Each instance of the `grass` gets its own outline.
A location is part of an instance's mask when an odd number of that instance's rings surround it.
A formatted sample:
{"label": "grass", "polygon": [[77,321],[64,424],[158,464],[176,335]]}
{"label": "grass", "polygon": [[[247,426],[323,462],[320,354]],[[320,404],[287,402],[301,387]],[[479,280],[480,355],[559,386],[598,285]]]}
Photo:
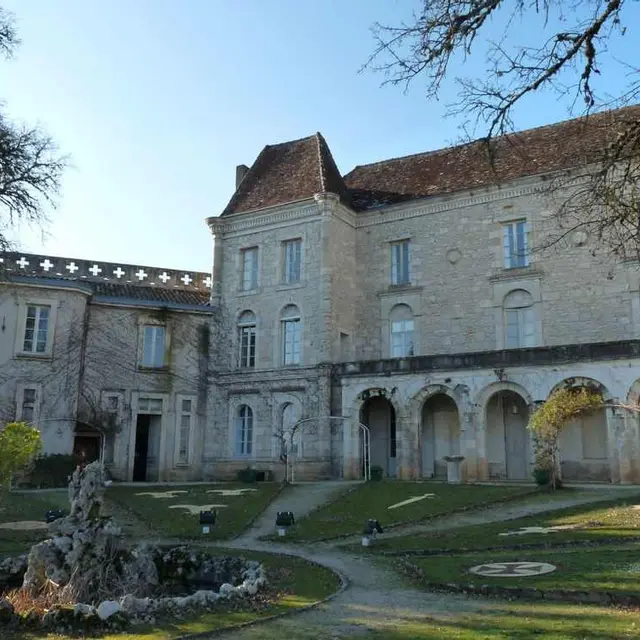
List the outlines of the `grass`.
{"label": "grass", "polygon": [[[37,521],[44,522],[46,510],[55,509],[64,509],[68,511],[69,505],[67,491],[63,490],[40,492],[22,492],[18,493],[4,492],[0,495],[0,523],[23,521]],[[47,537],[47,530],[25,531],[9,529],[0,529],[0,558],[25,552],[35,543]]]}
{"label": "grass", "polygon": [[[313,512],[307,517],[296,523],[287,534],[287,540],[308,540],[337,537],[352,534],[360,534],[368,518],[377,518],[383,527],[409,521],[423,520],[460,509],[494,502],[532,493],[532,489],[512,486],[451,485],[435,482],[417,482],[384,481],[362,484],[341,494],[333,501]],[[393,505],[411,498],[426,494],[435,495],[394,509],[388,509]]]}
{"label": "grass", "polygon": [[360,636],[363,640],[437,640],[441,639],[470,640],[532,640],[542,638],[546,640],[621,640],[640,637],[640,624],[637,611],[632,611],[592,606],[570,605],[551,603],[491,603],[484,604],[480,612],[464,614],[443,618],[419,618],[399,620],[395,617],[392,625]]}
{"label": "grass", "polygon": [[[560,552],[556,550],[486,552],[481,554],[468,554],[447,556],[411,557],[409,562],[423,571],[428,582],[470,585],[494,585],[517,588],[534,588],[540,590],[569,590],[610,593],[623,595],[640,591],[640,543],[620,548],[605,548],[595,551],[588,549],[576,549]],[[499,577],[479,576],[469,573],[469,568],[487,562],[548,562],[558,567],[554,572],[538,576],[523,577],[515,576]]]}
{"label": "grass", "polygon": [[[129,511],[161,537],[193,539],[202,537],[198,513],[193,514],[182,508],[169,508],[176,505],[201,505],[203,509],[209,504],[226,505],[222,507],[214,507],[217,512],[216,525],[207,536],[207,539],[227,539],[242,532],[255,517],[260,514],[281,489],[281,485],[277,483],[242,484],[236,483],[219,483],[208,485],[180,485],[144,487],[110,487],[106,494],[107,498]],[[165,493],[170,491],[183,491],[172,498],[156,498],[139,493]],[[210,492],[215,490],[233,491],[238,490],[246,490],[240,495],[224,495]]]}
{"label": "grass", "polygon": [[[209,632],[271,616],[275,614],[289,612],[314,603],[334,593],[339,586],[339,580],[330,570],[294,557],[244,551],[240,554],[246,558],[258,560],[264,563],[269,581],[268,597],[254,605],[238,600],[218,605],[205,613],[187,618],[158,619],[155,625],[133,627],[130,633],[121,633],[99,636],[105,640],[168,640],[182,635]],[[62,636],[25,633],[17,633],[6,635],[3,631],[2,640],[59,640]],[[207,550],[213,553],[239,555],[239,551],[218,548]]]}
{"label": "grass", "polygon": [[[424,533],[386,539],[382,536],[377,539],[375,546],[369,547],[369,551],[437,550],[473,550],[524,544],[543,544],[548,545],[576,541],[594,542],[612,540],[623,542],[628,538],[640,537],[640,496],[628,496],[622,499],[604,501],[554,511],[507,521],[457,528],[430,533]],[[530,533],[506,536],[498,535],[510,531],[516,531],[529,527],[550,527],[576,524],[578,528],[544,533]]]}

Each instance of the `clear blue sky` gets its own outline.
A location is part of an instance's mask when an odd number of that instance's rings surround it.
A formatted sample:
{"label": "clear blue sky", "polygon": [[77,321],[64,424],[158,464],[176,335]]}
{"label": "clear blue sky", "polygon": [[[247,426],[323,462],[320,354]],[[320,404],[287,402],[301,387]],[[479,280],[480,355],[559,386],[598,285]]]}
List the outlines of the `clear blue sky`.
{"label": "clear blue sky", "polygon": [[[302,137],[319,130],[324,134],[343,174],[355,165],[441,147],[457,141],[459,120],[444,118],[451,91],[439,102],[426,101],[417,83],[407,95],[397,87],[380,87],[381,76],[357,72],[374,45],[368,28],[374,21],[395,22],[420,4],[412,0],[215,0],[0,0],[0,5],[16,14],[22,44],[14,60],[0,63],[0,94],[11,116],[44,125],[74,164],[65,175],[61,202],[44,237],[22,225],[17,238],[23,250],[82,258],[201,270],[210,269],[211,243],[204,217],[220,213],[233,192],[236,164],[251,164],[264,145]],[[565,119],[568,105],[544,96],[518,112],[518,129]],[[525,38],[530,26],[516,25],[512,27]],[[640,12],[633,8],[638,25]]]}

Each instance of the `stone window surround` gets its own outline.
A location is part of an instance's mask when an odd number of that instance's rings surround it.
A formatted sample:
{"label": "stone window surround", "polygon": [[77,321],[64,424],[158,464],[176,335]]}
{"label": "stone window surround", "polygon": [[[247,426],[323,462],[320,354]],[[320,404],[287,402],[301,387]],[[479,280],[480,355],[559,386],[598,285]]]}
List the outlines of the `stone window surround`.
{"label": "stone window surround", "polygon": [[[236,272],[239,276],[237,284],[237,293],[243,295],[258,293],[261,288],[262,257],[263,252],[258,244],[253,243],[246,246],[242,246],[238,248],[236,259],[237,263],[236,268]],[[247,289],[244,288],[244,257],[247,251],[256,251],[256,278],[255,287]]]}
{"label": "stone window surround", "polygon": [[22,414],[25,390],[30,389],[35,390],[35,400],[33,410],[33,424],[38,424],[42,401],[42,386],[38,383],[23,382],[17,384],[15,396],[16,400],[16,405],[15,418],[18,422],[22,420]]}
{"label": "stone window surround", "polygon": [[[387,245],[388,245],[387,253],[388,257],[388,280],[390,288],[411,286],[414,282],[414,274],[415,270],[413,267],[414,254],[413,239],[412,235],[407,235],[388,241]],[[401,245],[406,242],[408,245],[408,279],[405,281],[394,283],[393,278],[393,258],[394,246]]]}
{"label": "stone window surround", "polygon": [[[305,244],[302,235],[298,235],[293,237],[283,239],[280,243],[280,278],[279,287],[293,287],[300,286],[304,277]],[[286,268],[287,262],[286,253],[287,243],[292,243],[295,242],[300,242],[300,253],[298,279],[294,281],[289,282],[286,277]]]}
{"label": "stone window surround", "polygon": [[414,323],[414,355],[421,354],[421,349],[420,320],[422,316],[420,311],[421,307],[421,303],[422,287],[410,287],[412,288],[399,289],[378,294],[380,305],[381,358],[391,358],[391,326],[390,319],[393,308],[399,305],[406,305],[412,310]]}
{"label": "stone window surround", "polygon": [[[240,312],[236,314],[233,350],[237,358],[237,367],[240,369],[254,369],[258,368],[259,361],[258,354],[259,319],[256,313],[251,309],[247,308],[243,308]],[[241,336],[242,328],[253,327],[255,332],[254,345],[254,366],[242,365],[241,344]],[[253,321],[247,320],[243,320],[243,316],[253,314]]]}
{"label": "stone window surround", "polygon": [[[39,298],[29,297],[19,301],[18,308],[14,353],[15,357],[23,358],[42,359],[51,359],[53,354],[53,346],[55,330],[58,302],[48,298]],[[44,306],[49,307],[48,330],[45,352],[40,353],[24,351],[24,340],[26,324],[27,308],[30,306]]]}
{"label": "stone window surround", "polygon": [[[175,467],[183,467],[191,465],[193,461],[194,445],[194,437],[196,428],[197,414],[196,408],[197,398],[195,395],[185,394],[176,394],[175,399],[175,433],[174,464]],[[189,438],[188,442],[187,461],[180,461],[180,450],[181,424],[182,416],[187,413],[182,411],[182,400],[191,400]]]}
{"label": "stone window surround", "polygon": [[[304,334],[304,312],[301,306],[297,301],[287,300],[281,307],[278,316],[274,334],[278,338],[273,341],[274,349],[274,359],[276,367],[283,368],[294,368],[302,366],[305,361]],[[282,315],[288,307],[296,307],[298,311],[298,325],[300,348],[300,353],[299,362],[295,363],[285,364],[284,360],[285,346],[285,323],[287,319]]]}
{"label": "stone window surround", "polygon": [[[257,447],[255,445],[259,422],[257,408],[259,398],[257,394],[239,394],[229,398],[228,433],[227,451],[229,459],[242,460],[255,460]],[[238,455],[236,448],[236,432],[238,413],[240,409],[244,404],[252,410],[252,447],[251,454],[243,455]]]}
{"label": "stone window surround", "polygon": [[[140,314],[137,319],[138,327],[138,340],[136,361],[138,369],[146,373],[161,372],[166,372],[169,367],[169,358],[171,342],[171,329],[169,323],[164,322],[150,315],[144,314]],[[143,359],[145,326],[158,326],[164,328],[164,359],[162,367],[149,366],[142,364]]]}
{"label": "stone window surround", "polygon": [[535,336],[536,344],[533,346],[540,346],[544,345],[544,340],[542,322],[542,312],[541,281],[539,276],[534,278],[520,278],[496,281],[492,283],[493,295],[494,318],[496,330],[496,349],[501,350],[505,349],[506,326],[506,321],[503,304],[506,296],[514,290],[524,290],[532,296],[535,321]]}

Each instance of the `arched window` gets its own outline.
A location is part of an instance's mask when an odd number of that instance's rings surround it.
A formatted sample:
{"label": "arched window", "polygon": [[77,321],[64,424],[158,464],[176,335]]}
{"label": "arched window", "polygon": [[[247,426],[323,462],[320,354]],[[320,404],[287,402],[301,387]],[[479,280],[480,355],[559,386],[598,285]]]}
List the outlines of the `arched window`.
{"label": "arched window", "polygon": [[256,318],[254,313],[250,311],[246,311],[241,314],[238,323],[239,366],[245,368],[252,368],[255,366],[256,346]]}
{"label": "arched window", "polygon": [[249,456],[252,452],[253,428],[253,410],[247,405],[241,405],[238,409],[236,419],[236,455],[241,456]]}
{"label": "arched window", "polygon": [[396,306],[391,310],[390,319],[390,347],[391,357],[404,357],[415,355],[414,340],[414,323],[412,309],[407,305],[401,304]]}
{"label": "arched window", "polygon": [[282,331],[282,361],[284,365],[291,365],[300,364],[301,360],[301,321],[299,309],[294,305],[288,305],[283,310],[281,315]]}
{"label": "arched window", "polygon": [[511,291],[505,297],[503,305],[505,321],[505,348],[509,349],[514,348],[518,348],[531,347],[536,345],[535,317],[532,296],[528,291],[521,289]]}

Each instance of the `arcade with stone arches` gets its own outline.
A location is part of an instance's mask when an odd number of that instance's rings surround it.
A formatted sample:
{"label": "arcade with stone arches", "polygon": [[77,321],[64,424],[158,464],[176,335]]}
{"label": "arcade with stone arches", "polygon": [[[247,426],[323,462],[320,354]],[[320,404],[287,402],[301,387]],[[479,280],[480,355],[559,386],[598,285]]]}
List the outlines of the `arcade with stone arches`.
{"label": "arcade with stone arches", "polygon": [[[474,394],[464,385],[431,384],[411,394],[416,384],[366,388],[359,392],[350,406],[351,416],[368,427],[371,435],[371,465],[381,467],[385,477],[407,479],[447,479],[447,456],[464,456],[462,471],[464,481],[498,481],[531,482],[535,464],[535,440],[527,425],[536,406],[559,388],[587,388],[602,394],[605,406],[568,424],[562,431],[559,442],[561,476],[567,482],[640,483],[640,412],[630,412],[615,406],[621,402],[638,405],[640,401],[640,377],[616,400],[609,388],[593,376],[556,377],[547,386],[539,381],[533,391],[516,382],[504,380],[489,382]],[[362,467],[363,445],[356,429],[351,429],[352,438],[360,440],[359,446],[345,446],[344,473],[347,478]]]}

